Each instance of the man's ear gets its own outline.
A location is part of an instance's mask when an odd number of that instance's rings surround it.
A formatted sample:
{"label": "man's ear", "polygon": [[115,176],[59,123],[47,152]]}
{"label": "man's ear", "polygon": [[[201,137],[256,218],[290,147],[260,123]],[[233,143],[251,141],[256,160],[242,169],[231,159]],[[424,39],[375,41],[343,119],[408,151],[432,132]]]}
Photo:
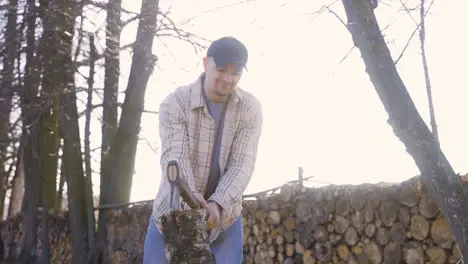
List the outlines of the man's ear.
{"label": "man's ear", "polygon": [[207,68],[208,64],[207,66],[208,62],[208,60],[206,56],[203,58],[203,64],[205,72],[206,72]]}

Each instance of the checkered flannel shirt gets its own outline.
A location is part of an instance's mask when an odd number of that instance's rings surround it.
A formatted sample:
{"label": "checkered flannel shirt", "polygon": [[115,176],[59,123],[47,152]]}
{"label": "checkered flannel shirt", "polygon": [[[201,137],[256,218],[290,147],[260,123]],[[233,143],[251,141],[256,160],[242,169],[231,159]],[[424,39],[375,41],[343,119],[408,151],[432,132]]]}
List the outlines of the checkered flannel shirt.
{"label": "checkered flannel shirt", "polygon": [[[153,220],[158,221],[159,217],[170,212],[170,185],[167,179],[166,170],[169,161],[176,160],[181,168],[182,176],[186,178],[191,188],[200,195],[204,194],[209,174],[212,151],[215,140],[215,122],[209,112],[203,96],[200,76],[195,82],[178,88],[167,96],[160,105],[159,114],[159,126],[161,145],[161,154],[160,163],[162,171],[161,183],[153,205]],[[242,195],[248,184],[254,171],[260,135],[262,130],[263,116],[260,102],[251,94],[237,87],[227,106],[220,152],[220,159],[221,177],[214,193],[207,201],[215,201],[222,207],[221,223],[219,230],[213,230],[210,240],[214,240],[219,233],[231,226],[242,213]],[[188,207],[182,204],[183,209]]]}

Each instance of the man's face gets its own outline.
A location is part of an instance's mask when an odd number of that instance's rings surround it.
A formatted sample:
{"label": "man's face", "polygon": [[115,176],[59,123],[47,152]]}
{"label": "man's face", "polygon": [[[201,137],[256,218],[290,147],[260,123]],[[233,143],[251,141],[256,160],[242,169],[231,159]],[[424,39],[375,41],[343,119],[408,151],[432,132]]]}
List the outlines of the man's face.
{"label": "man's face", "polygon": [[237,85],[242,75],[242,68],[237,65],[229,64],[221,67],[217,66],[212,58],[204,58],[204,66],[206,75],[205,84],[207,89],[212,93],[217,96],[222,98],[226,98],[233,90]]}

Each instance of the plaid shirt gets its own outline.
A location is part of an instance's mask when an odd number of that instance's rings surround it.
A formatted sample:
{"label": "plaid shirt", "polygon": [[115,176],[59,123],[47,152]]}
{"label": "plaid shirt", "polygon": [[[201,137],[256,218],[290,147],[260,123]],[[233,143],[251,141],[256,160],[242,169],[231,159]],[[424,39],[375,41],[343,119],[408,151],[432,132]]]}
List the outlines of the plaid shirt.
{"label": "plaid shirt", "polygon": [[[181,168],[182,176],[186,178],[191,188],[200,195],[204,194],[208,179],[213,146],[215,139],[215,122],[209,112],[203,96],[200,76],[195,82],[178,88],[164,99],[160,106],[159,113],[159,126],[161,145],[161,156],[160,163],[162,170],[161,184],[153,204],[153,219],[158,220],[160,216],[170,212],[170,185],[167,179],[166,168],[169,161],[176,160]],[[207,201],[215,201],[222,207],[221,228],[212,232],[211,241],[215,239],[218,233],[229,228],[242,213],[242,195],[250,181],[255,165],[259,140],[263,122],[262,109],[259,101],[251,94],[236,87],[227,107],[224,123],[220,153],[220,159],[221,177],[214,193]],[[187,208],[186,204],[182,204],[183,208]]]}

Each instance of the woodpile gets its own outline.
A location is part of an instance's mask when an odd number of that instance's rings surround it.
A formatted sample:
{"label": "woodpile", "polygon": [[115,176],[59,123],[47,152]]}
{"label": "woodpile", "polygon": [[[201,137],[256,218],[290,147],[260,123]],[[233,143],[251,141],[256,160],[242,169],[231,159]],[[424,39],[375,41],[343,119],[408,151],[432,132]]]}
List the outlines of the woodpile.
{"label": "woodpile", "polygon": [[151,213],[152,211],[152,204],[146,204],[144,205],[136,205],[129,208],[123,208],[119,210],[112,210],[108,231],[108,241],[110,241],[108,248],[108,252],[110,252],[110,261],[112,264],[143,263],[143,255],[144,243]]}
{"label": "woodpile", "polygon": [[[330,186],[318,188],[300,188],[296,185],[284,185],[278,194],[260,196],[253,200],[244,200],[243,218],[244,222],[244,263],[284,263],[288,264],[299,263],[326,263],[393,264],[397,263],[420,264],[457,263],[462,257],[448,226],[436,205],[421,187],[417,177],[400,184],[367,184],[352,186]],[[142,263],[144,242],[152,208],[152,204],[143,204],[111,211],[110,223],[108,228],[109,242],[108,248],[111,258],[111,263]],[[64,215],[48,219],[51,231],[49,235],[51,243],[53,263],[70,263],[71,250],[68,218]],[[0,224],[4,253],[0,260],[13,259],[21,252],[22,240],[24,236],[23,218],[20,214]]]}
{"label": "woodpile", "polygon": [[365,263],[376,264],[381,263],[392,264],[407,263],[411,264],[424,263],[456,263],[461,259],[461,255],[448,226],[436,205],[421,187],[416,178],[396,185],[382,184],[367,184],[355,186],[330,186],[319,188],[305,188],[301,191],[297,186],[291,185],[282,186],[281,193],[244,202],[244,245],[245,263],[302,263],[306,264],[323,263]]}
{"label": "woodpile", "polygon": [[[70,263],[71,259],[71,233],[68,224],[68,213],[61,213],[53,215],[49,214],[48,221],[49,234],[48,234],[51,247],[51,263]],[[1,223],[0,224],[0,228],[2,248],[2,254],[0,257],[0,261],[5,261],[8,263],[14,263],[19,257],[22,251],[24,235],[24,215],[21,213],[18,214]],[[36,255],[40,257],[42,249],[42,240],[44,223],[43,222],[44,211],[38,209],[37,217],[38,225],[37,248]]]}

